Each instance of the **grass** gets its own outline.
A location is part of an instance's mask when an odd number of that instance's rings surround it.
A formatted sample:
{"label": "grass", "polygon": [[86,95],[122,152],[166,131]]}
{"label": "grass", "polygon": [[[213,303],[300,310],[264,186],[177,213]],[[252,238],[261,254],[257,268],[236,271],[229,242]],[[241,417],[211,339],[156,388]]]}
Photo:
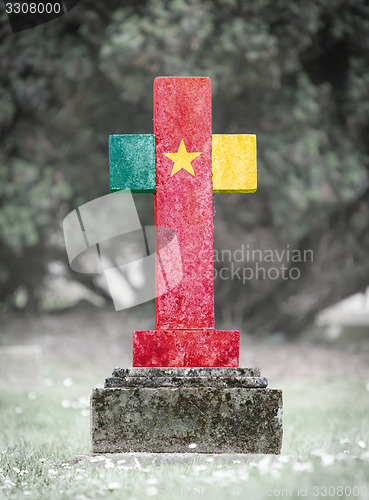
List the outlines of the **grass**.
{"label": "grass", "polygon": [[291,498],[369,498],[369,424],[369,394],[364,380],[341,378],[326,379],[315,385],[297,381],[284,385],[284,443],[281,458],[259,457],[247,464],[240,463],[220,464],[216,458],[206,457],[192,465],[146,465],[137,460],[132,464],[112,462],[108,459],[71,465],[70,459],[75,455],[90,453],[88,405],[89,386],[47,387],[34,392],[10,390],[0,392],[0,498],[22,499],[28,497],[32,499],[137,499],[153,497],[162,499],[187,498],[213,499],[286,497]]}

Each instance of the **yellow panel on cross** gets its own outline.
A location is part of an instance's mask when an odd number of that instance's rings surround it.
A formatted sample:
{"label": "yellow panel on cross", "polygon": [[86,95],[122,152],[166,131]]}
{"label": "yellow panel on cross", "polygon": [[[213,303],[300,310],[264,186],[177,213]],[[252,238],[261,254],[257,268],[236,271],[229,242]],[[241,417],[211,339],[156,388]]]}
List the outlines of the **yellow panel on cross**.
{"label": "yellow panel on cross", "polygon": [[213,192],[228,193],[234,192],[247,193],[251,193],[257,191],[257,165],[256,142],[256,136],[251,134],[212,134],[212,162],[213,184]]}

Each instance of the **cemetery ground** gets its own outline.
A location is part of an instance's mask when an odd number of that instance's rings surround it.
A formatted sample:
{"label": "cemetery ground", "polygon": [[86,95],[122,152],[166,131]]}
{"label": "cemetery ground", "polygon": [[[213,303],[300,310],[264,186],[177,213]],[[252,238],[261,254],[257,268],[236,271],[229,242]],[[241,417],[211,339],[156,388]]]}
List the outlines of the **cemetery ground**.
{"label": "cemetery ground", "polygon": [[[0,498],[65,499],[137,499],[153,497],[164,499],[180,498],[223,499],[239,498],[302,497],[354,498],[369,499],[369,339],[353,331],[342,341],[329,344],[316,335],[288,341],[277,335],[262,339],[242,336],[240,366],[261,366],[263,376],[269,378],[269,387],[284,389],[284,440],[281,456],[249,456],[246,461],[241,456],[190,455],[184,463],[165,463],[152,457],[142,456],[122,457],[90,456],[89,427],[89,396],[94,385],[103,383],[115,366],[131,366],[131,339],[133,329],[152,327],[145,318],[138,319],[126,312],[116,313],[109,308],[95,310],[85,307],[62,314],[49,314],[36,318],[17,316],[2,318],[1,345],[39,345],[43,354],[38,381],[36,372],[24,387],[16,387],[15,380],[22,367],[15,365],[12,384],[6,384],[3,372],[0,392]],[[188,452],[197,451],[194,445]]]}

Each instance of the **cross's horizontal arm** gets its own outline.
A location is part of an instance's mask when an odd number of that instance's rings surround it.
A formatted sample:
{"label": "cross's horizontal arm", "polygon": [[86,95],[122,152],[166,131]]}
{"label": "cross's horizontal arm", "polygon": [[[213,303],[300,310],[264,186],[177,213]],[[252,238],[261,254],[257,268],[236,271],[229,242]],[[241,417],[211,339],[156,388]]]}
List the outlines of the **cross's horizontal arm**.
{"label": "cross's horizontal arm", "polygon": [[[110,192],[128,189],[137,193],[156,193],[156,158],[155,135],[151,134],[128,134],[126,135],[110,135],[109,144]],[[249,134],[212,134],[212,170],[213,192],[228,193],[236,192],[247,193],[256,192],[257,186],[256,136]]]}
{"label": "cross's horizontal arm", "polygon": [[212,134],[212,162],[213,184],[213,192],[228,193],[236,192],[245,193],[251,193],[257,191],[257,168],[256,145],[256,136],[251,134],[234,134],[230,135],[224,134]]}
{"label": "cross's horizontal arm", "polygon": [[155,136],[152,134],[130,134],[125,135],[109,135],[109,174],[110,192],[128,189],[135,193],[154,193],[156,190],[156,159]]}

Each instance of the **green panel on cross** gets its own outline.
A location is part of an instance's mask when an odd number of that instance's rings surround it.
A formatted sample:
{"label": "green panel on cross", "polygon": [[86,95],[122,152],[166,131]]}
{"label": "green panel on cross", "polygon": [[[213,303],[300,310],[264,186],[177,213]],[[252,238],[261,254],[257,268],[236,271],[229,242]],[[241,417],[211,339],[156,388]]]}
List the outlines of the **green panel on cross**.
{"label": "green panel on cross", "polygon": [[125,135],[109,135],[109,176],[110,192],[113,192],[125,189],[129,189],[133,192],[140,193],[154,193],[156,190],[156,160],[155,137],[153,134],[129,134]]}

